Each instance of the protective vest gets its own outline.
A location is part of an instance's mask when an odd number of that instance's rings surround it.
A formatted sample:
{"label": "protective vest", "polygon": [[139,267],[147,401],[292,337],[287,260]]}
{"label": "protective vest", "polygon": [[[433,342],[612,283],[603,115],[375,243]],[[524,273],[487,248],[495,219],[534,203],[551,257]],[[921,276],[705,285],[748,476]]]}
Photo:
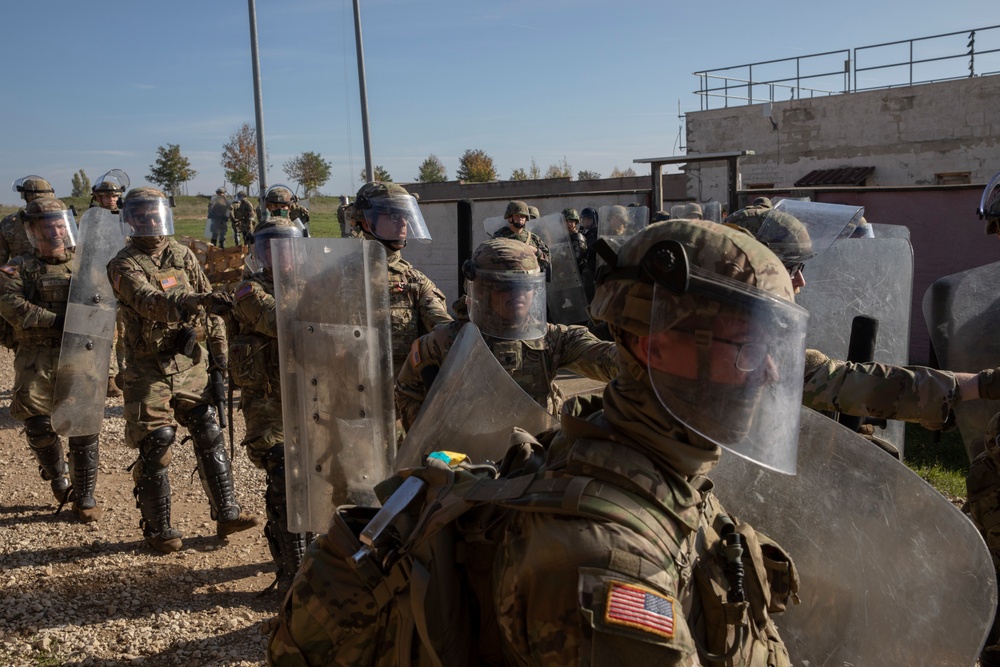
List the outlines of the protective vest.
{"label": "protective vest", "polygon": [[494,356],[520,387],[534,400],[553,414],[554,405],[550,397],[555,370],[550,367],[545,337],[529,341],[507,340],[484,336],[484,340]]}
{"label": "protective vest", "polygon": [[420,316],[419,307],[420,292],[423,286],[419,279],[419,275],[406,261],[400,260],[389,265],[389,291],[393,368],[397,371],[402,367],[413,341],[428,332]]}
{"label": "protective vest", "polygon": [[[21,255],[11,260],[11,264],[19,267],[19,271],[23,284],[25,298],[33,304],[60,315],[65,315],[72,272],[70,261],[54,264],[49,264],[31,255]],[[16,343],[59,345],[62,335],[62,327],[36,327],[25,329],[15,325],[13,337]]]}
{"label": "protective vest", "polygon": [[[185,356],[179,349],[181,330],[195,328],[199,342],[205,339],[204,322],[164,322],[150,320],[125,304],[119,304],[125,323],[125,340],[135,359],[154,358],[165,376],[179,373],[194,367],[200,360],[197,355],[193,358]],[[128,245],[122,250],[131,265],[144,273],[148,283],[156,289],[166,292],[195,293],[185,262],[185,248],[171,239],[161,256],[164,260],[162,268],[153,258],[132,245]]]}

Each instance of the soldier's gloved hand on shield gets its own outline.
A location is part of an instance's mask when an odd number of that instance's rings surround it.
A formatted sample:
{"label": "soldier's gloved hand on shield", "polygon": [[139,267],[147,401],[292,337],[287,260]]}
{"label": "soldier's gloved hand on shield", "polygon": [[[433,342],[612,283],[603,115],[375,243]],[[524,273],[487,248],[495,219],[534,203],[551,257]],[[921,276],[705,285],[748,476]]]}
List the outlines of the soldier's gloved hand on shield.
{"label": "soldier's gloved hand on shield", "polygon": [[1000,400],[1000,368],[995,369],[987,369],[978,373],[978,381],[979,397],[988,400]]}
{"label": "soldier's gloved hand on shield", "polygon": [[207,293],[197,293],[186,296],[183,303],[188,311],[193,313],[200,308],[211,314],[221,315],[229,313],[232,309],[233,305],[233,301],[231,295],[227,293],[213,292]]}
{"label": "soldier's gloved hand on shield", "polygon": [[62,329],[65,323],[65,314],[55,314],[55,318],[51,326],[58,329]]}

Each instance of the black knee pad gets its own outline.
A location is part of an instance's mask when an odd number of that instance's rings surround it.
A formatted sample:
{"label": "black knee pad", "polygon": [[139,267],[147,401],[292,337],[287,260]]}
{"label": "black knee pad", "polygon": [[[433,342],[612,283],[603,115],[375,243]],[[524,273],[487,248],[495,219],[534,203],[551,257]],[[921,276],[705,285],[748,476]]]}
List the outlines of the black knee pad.
{"label": "black knee pad", "polygon": [[37,416],[26,419],[24,423],[25,427],[25,432],[29,445],[33,449],[43,449],[51,446],[58,441],[58,436],[51,427],[51,420],[49,416]]}
{"label": "black knee pad", "polygon": [[143,471],[145,475],[153,475],[166,469],[169,464],[171,457],[170,448],[175,438],[175,428],[167,426],[153,431],[139,442],[139,451],[143,464]]}
{"label": "black knee pad", "polygon": [[187,427],[195,443],[195,447],[199,449],[208,449],[214,446],[222,437],[222,431],[216,419],[216,411],[213,405],[204,404],[195,407],[187,413]]}

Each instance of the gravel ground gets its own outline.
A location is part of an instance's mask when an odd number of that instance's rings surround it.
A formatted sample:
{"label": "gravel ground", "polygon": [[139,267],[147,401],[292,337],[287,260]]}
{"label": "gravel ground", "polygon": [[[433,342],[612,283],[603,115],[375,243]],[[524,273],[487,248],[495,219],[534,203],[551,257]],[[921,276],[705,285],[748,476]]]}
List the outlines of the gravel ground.
{"label": "gravel ground", "polygon": [[[197,476],[191,442],[179,444],[186,431],[179,428],[170,469],[173,494],[173,525],[184,533],[184,549],[164,556],[143,545],[128,467],[136,456],[125,444],[121,399],[108,399],[105,409],[97,499],[106,512],[97,524],[79,524],[67,507],[58,514],[47,482],[42,481],[18,423],[9,417],[10,388],[13,384],[13,354],[0,348],[0,450],[4,462],[0,474],[0,666],[99,665],[264,666],[262,622],[274,616],[281,599],[274,591],[264,592],[273,580],[271,559],[261,527],[231,536],[229,542],[218,541],[204,491]],[[237,496],[244,508],[263,517],[264,474],[253,467],[243,452],[237,449],[234,464]],[[242,438],[243,422],[238,413],[235,420],[236,442]]]}

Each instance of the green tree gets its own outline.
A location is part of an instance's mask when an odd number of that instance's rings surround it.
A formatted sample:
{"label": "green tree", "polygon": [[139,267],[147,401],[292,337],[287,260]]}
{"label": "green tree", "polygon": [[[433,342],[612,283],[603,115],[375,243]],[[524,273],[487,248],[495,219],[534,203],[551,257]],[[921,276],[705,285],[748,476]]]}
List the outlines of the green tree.
{"label": "green tree", "polygon": [[[393,179],[389,172],[381,165],[375,165],[373,168],[374,181],[389,182],[393,182]],[[367,182],[367,177],[366,170],[362,169],[360,173],[360,180],[363,182]]]}
{"label": "green tree", "polygon": [[545,178],[572,178],[572,170],[565,156],[562,161],[563,162],[550,165],[546,171]]}
{"label": "green tree", "polygon": [[167,144],[166,148],[160,145],[157,150],[158,156],[155,163],[150,166],[150,173],[145,176],[147,180],[161,186],[167,194],[175,195],[179,193],[180,186],[196,177],[197,171],[191,168],[189,160],[181,154],[179,144]]}
{"label": "green tree", "polygon": [[530,167],[528,171],[528,176],[529,180],[537,180],[541,178],[541,171],[536,162],[534,158],[532,158]]}
{"label": "green tree", "polygon": [[460,166],[457,172],[458,180],[469,182],[489,182],[497,180],[497,173],[493,159],[484,151],[480,149],[468,149],[460,159]]}
{"label": "green tree", "polygon": [[303,196],[307,198],[317,193],[318,189],[328,181],[331,173],[331,164],[315,152],[304,152],[299,156],[286,161],[283,166],[284,173],[291,179],[301,185],[303,189]]}
{"label": "green tree", "polygon": [[629,167],[624,170],[620,170],[616,165],[611,173],[610,178],[615,178],[632,177],[637,176],[633,168]]}
{"label": "green tree", "polygon": [[601,179],[601,174],[595,171],[582,170],[577,173],[577,181],[592,180],[596,180]]}
{"label": "green tree", "polygon": [[528,175],[526,171],[522,168],[517,168],[512,171],[511,176],[509,180],[514,181],[523,181],[528,180]]}
{"label": "green tree", "polygon": [[443,164],[437,156],[430,154],[419,167],[419,173],[416,179],[417,182],[428,183],[447,182],[447,173]]}
{"label": "green tree", "polygon": [[258,156],[256,136],[256,128],[246,121],[242,126],[235,129],[223,147],[220,165],[224,168],[226,179],[230,182],[249,191],[251,185],[259,180],[258,173]]}
{"label": "green tree", "polygon": [[83,197],[91,194],[91,182],[82,168],[72,177],[72,188],[71,197]]}

